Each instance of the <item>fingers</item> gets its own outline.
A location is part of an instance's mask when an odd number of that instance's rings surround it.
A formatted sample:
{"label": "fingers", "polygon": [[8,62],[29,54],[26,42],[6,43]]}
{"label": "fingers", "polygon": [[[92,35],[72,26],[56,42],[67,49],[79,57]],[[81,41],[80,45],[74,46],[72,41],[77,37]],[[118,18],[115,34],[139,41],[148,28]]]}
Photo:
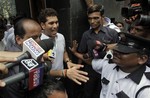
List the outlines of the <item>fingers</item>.
{"label": "fingers", "polygon": [[73,67],[75,68],[73,69],[79,69],[84,67],[84,65],[75,64],[77,65]]}
{"label": "fingers", "polygon": [[1,80],[0,81],[0,87],[5,87],[6,83]]}
{"label": "fingers", "polygon": [[84,75],[88,75],[88,73],[84,71],[78,70],[78,73]]}
{"label": "fingers", "polygon": [[89,79],[88,77],[83,75],[79,74],[76,79],[78,80],[86,83]]}
{"label": "fingers", "polygon": [[3,74],[7,74],[8,72],[8,70],[4,64],[0,63],[0,70]]}
{"label": "fingers", "polygon": [[73,46],[76,47],[78,47],[78,44],[76,40],[73,41]]}
{"label": "fingers", "polygon": [[79,81],[75,79],[72,79],[73,81],[79,85],[83,84]]}
{"label": "fingers", "polygon": [[67,70],[67,77],[74,81],[76,83],[80,85],[83,84],[80,82],[86,82],[90,79],[87,77],[88,73],[83,71],[79,70],[82,66],[83,68],[83,65],[77,65]]}

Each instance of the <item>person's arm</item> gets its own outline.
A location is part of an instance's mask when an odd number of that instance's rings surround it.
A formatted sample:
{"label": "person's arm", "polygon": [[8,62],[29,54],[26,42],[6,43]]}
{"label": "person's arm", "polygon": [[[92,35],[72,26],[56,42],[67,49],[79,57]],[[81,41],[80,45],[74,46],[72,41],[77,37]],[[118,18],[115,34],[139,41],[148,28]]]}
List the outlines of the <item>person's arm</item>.
{"label": "person's arm", "polygon": [[64,56],[64,61],[67,65],[68,69],[69,68],[76,66],[78,64],[72,63],[72,61],[69,57],[67,51],[65,49]]}
{"label": "person's arm", "polygon": [[14,52],[4,51],[0,51],[0,62],[13,62],[17,60],[16,57],[17,57],[23,53],[21,52]]}
{"label": "person's arm", "polygon": [[57,76],[55,77],[60,76],[58,77],[62,76],[60,77],[66,77],[72,80],[76,83],[80,85],[81,85],[81,82],[86,82],[90,79],[87,77],[88,73],[83,71],[79,70],[82,66],[83,68],[83,65],[77,65],[73,67],[68,69],[58,70],[50,70],[50,75],[53,76]]}
{"label": "person's arm", "polygon": [[87,6],[87,8],[88,8],[94,4],[94,1],[92,0],[85,0],[85,2]]}
{"label": "person's arm", "polygon": [[77,51],[78,44],[76,40],[74,40],[73,43],[72,47],[69,47],[70,51],[79,59],[78,62],[80,65],[82,62],[83,61],[88,64],[91,65],[91,61],[93,61],[89,58],[90,59],[85,59],[83,58],[83,54],[78,52]]}

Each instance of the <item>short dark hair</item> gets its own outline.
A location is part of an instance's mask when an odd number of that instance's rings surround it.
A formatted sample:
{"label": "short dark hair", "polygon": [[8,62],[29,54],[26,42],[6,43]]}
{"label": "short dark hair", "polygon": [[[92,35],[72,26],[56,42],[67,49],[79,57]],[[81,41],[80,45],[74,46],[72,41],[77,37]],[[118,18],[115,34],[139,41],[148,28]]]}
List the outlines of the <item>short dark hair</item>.
{"label": "short dark hair", "polygon": [[46,18],[50,16],[57,16],[58,18],[58,15],[55,9],[51,8],[45,8],[47,9],[42,9],[38,17],[38,19],[39,23],[43,22],[44,23],[48,20]]}
{"label": "short dark hair", "polygon": [[101,16],[104,14],[104,6],[100,4],[93,4],[95,5],[90,6],[87,11],[87,14],[90,14],[94,12],[100,12]]}
{"label": "short dark hair", "polygon": [[14,31],[15,37],[17,35],[21,37],[22,38],[24,38],[25,33],[26,34],[25,30],[23,26],[23,24],[26,19],[25,18],[20,20],[14,25]]}
{"label": "short dark hair", "polygon": [[44,81],[44,83],[40,86],[34,89],[31,94],[30,97],[31,98],[48,98],[49,94],[50,95],[55,91],[57,91],[66,92],[65,88],[62,82],[58,81],[46,80],[48,81]]}
{"label": "short dark hair", "polygon": [[116,24],[114,25],[121,24],[124,28],[124,23],[120,21],[117,21],[113,23]]}

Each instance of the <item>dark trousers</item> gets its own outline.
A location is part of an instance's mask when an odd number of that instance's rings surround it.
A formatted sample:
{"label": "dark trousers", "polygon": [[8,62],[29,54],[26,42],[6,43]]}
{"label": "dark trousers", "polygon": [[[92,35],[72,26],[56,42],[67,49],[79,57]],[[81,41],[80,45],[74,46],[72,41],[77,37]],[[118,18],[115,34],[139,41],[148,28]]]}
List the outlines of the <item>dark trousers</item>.
{"label": "dark trousers", "polygon": [[89,81],[88,82],[83,84],[83,88],[82,89],[81,87],[82,91],[81,93],[80,91],[79,98],[99,98],[101,87],[101,75],[93,70],[92,66],[90,65],[85,66],[87,65],[85,65],[83,70],[87,72],[88,72]]}

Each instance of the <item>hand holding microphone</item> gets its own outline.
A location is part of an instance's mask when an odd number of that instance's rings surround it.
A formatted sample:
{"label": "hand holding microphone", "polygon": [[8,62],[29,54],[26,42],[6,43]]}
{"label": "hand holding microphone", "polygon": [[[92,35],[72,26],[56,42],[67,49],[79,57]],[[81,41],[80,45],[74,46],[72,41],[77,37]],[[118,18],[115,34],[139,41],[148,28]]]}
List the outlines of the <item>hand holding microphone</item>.
{"label": "hand holding microphone", "polygon": [[27,40],[23,42],[23,47],[24,53],[18,57],[17,58],[17,62],[13,63],[8,63],[4,65],[8,68],[14,67],[12,66],[16,65],[21,62],[23,67],[21,68],[22,70],[23,71],[12,76],[8,77],[2,80],[7,83],[6,84],[6,85],[13,84],[11,83],[17,82],[29,77],[29,86],[30,86],[29,88],[30,90],[39,85],[42,83],[43,75],[45,69],[48,69],[46,68],[45,67],[45,66],[35,60],[39,60],[39,62],[43,54],[44,53],[48,51],[48,50],[53,48],[54,45],[52,40],[50,39],[41,40],[38,44],[31,38],[27,39]]}
{"label": "hand holding microphone", "polygon": [[4,65],[8,68],[10,68],[18,64],[18,62],[19,64],[21,60],[29,58],[33,58],[38,61],[39,60],[40,60],[44,53],[48,51],[48,50],[53,48],[54,44],[52,40],[50,39],[41,40],[41,41],[37,43],[31,38],[27,39],[27,40],[23,42],[23,51],[24,53],[17,57],[17,58],[16,62],[8,63],[7,63]]}
{"label": "hand holding microphone", "polygon": [[[8,73],[8,69],[6,68],[4,64],[0,63],[0,72],[3,74],[7,74]],[[4,81],[0,80],[0,87],[4,87],[6,84]]]}

